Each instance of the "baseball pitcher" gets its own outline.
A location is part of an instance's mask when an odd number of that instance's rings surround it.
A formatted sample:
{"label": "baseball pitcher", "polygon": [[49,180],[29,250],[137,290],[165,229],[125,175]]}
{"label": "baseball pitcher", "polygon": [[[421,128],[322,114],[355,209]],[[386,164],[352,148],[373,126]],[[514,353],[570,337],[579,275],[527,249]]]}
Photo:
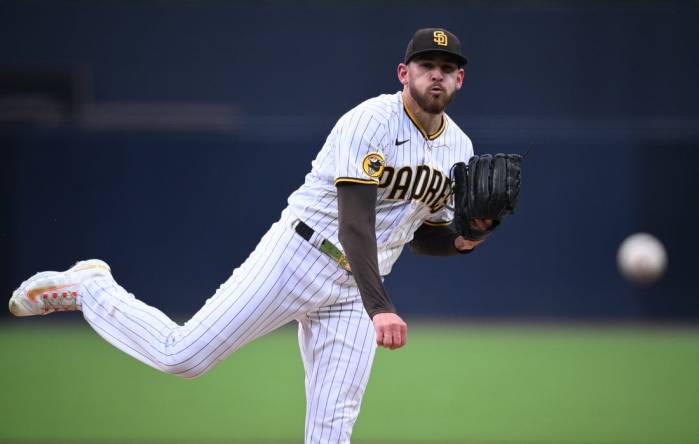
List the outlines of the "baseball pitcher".
{"label": "baseball pitcher", "polygon": [[519,193],[521,159],[518,155],[474,156],[472,142],[444,111],[463,83],[466,60],[457,37],[443,28],[419,29],[408,43],[404,60],[396,68],[402,91],[368,99],[342,116],[333,128],[300,187],[289,198],[287,206],[250,255],[184,325],[178,325],[158,309],[141,302],[116,282],[107,263],[96,259],[81,261],[65,272],[40,272],[21,284],[9,300],[10,311],[17,316],[42,315],[58,311],[80,310],[93,329],[112,345],[153,368],[185,378],[198,377],[244,345],[294,320],[298,323],[300,348],[305,369],[306,407],[305,443],[348,443],[359,410],[377,345],[390,349],[400,348],[407,342],[407,327],[382,284],[406,244],[416,254],[448,256],[469,253],[482,242],[515,207]]}

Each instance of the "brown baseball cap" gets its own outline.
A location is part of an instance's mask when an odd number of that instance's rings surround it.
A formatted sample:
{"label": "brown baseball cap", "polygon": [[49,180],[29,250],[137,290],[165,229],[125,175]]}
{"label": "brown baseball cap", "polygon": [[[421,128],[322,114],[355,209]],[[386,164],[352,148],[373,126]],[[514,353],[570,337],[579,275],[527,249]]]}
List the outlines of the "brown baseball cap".
{"label": "brown baseball cap", "polygon": [[404,62],[406,64],[417,55],[429,52],[442,52],[452,55],[458,61],[459,67],[468,63],[468,59],[462,54],[461,45],[459,40],[454,34],[443,28],[424,28],[416,31],[412,38],[408,44],[405,55]]}

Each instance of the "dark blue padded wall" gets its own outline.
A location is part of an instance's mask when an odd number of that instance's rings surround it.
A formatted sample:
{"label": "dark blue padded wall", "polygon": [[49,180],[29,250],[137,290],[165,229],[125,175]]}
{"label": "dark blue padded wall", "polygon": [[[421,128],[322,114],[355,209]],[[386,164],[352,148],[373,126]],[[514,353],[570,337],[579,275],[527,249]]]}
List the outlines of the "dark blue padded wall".
{"label": "dark blue padded wall", "polygon": [[[647,4],[641,8],[516,6],[497,8],[455,6],[309,5],[294,7],[282,3],[227,5],[215,2],[202,5],[126,4],[98,6],[79,2],[34,8],[30,2],[0,5],[0,51],[5,67],[80,71],[87,80],[83,99],[90,104],[138,103],[223,105],[235,110],[235,122],[225,130],[99,129],[71,122],[55,126],[8,126],[0,129],[2,148],[2,289],[7,295],[27,275],[44,268],[64,268],[79,258],[100,257],[109,261],[118,280],[134,294],[176,316],[194,312],[252,249],[283,208],[287,195],[299,185],[335,120],[350,107],[370,96],[399,89],[394,73],[408,39],[416,27],[440,24],[461,35],[470,62],[464,87],[449,110],[481,152],[523,152],[533,146],[525,165],[525,185],[518,210],[476,254],[457,258],[423,258],[404,253],[385,283],[401,311],[410,315],[514,318],[662,320],[699,318],[699,295],[694,277],[698,181],[694,168],[699,158],[699,67],[695,55],[699,9],[686,3]],[[651,289],[637,289],[622,281],[615,269],[616,248],[626,235],[643,229],[657,234],[667,245],[672,263],[664,280]]]}

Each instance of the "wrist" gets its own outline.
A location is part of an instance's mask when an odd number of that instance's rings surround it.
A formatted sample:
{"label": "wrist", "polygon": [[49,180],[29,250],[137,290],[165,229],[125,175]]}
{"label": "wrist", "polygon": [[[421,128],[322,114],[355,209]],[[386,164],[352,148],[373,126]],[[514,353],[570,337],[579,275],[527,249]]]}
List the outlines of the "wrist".
{"label": "wrist", "polygon": [[370,319],[372,319],[373,320],[375,316],[382,314],[396,314],[396,312],[395,308],[384,308],[380,309],[377,309],[370,312],[368,312]]}

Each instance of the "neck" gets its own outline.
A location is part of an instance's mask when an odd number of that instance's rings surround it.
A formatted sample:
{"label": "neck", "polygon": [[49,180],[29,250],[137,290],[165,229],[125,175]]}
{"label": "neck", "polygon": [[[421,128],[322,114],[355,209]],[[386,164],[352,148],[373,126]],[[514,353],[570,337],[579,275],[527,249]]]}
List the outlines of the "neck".
{"label": "neck", "polygon": [[404,106],[408,109],[419,125],[425,134],[430,135],[438,131],[442,124],[443,117],[443,113],[435,114],[428,113],[422,109],[412,97],[407,89],[404,89],[402,95]]}

